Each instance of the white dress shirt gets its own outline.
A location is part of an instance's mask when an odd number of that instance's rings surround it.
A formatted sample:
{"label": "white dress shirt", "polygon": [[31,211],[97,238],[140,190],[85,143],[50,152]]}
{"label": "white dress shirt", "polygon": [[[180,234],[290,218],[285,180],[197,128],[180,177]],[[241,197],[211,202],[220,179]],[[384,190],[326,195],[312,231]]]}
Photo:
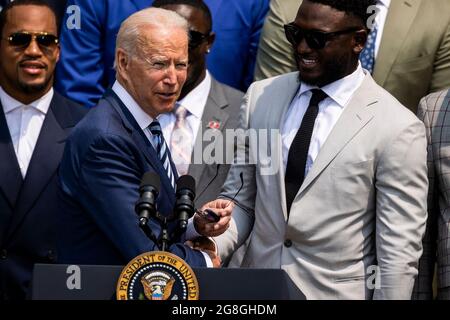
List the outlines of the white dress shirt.
{"label": "white dress shirt", "polygon": [[[315,122],[310,144],[307,159],[305,170],[305,177],[312,166],[322,146],[348,103],[356,91],[362,83],[365,75],[360,63],[359,62],[357,69],[351,74],[343,78],[321,88],[328,96],[326,99],[319,103],[319,111]],[[312,95],[311,90],[317,88],[301,82],[298,92],[292,101],[284,118],[282,128],[282,151],[284,170],[286,169],[289,151],[291,145],[301,124],[304,115],[307,109]]]}
{"label": "white dress shirt", "polygon": [[44,121],[54,94],[52,87],[45,95],[29,104],[25,105],[9,95],[0,87],[0,98],[17,159],[23,178],[25,178],[32,156],[35,147]]}
{"label": "white dress shirt", "polygon": [[378,54],[384,29],[384,26],[386,22],[389,7],[390,7],[391,0],[378,0],[377,3],[377,7],[379,11],[375,19],[376,24],[378,29],[377,34],[375,45],[375,58]]}
{"label": "white dress shirt", "polygon": [[143,110],[134,99],[118,81],[115,81],[112,87],[112,89],[120,99],[132,115],[138,124],[141,129],[149,140],[154,148],[157,149],[155,143],[154,138],[149,129],[147,129],[150,124],[155,120]]}
{"label": "white dress shirt", "polygon": [[[112,89],[127,108],[155,149],[156,151],[156,146],[152,135],[148,127],[154,119],[143,110],[134,99],[118,81],[115,81],[112,87]],[[189,219],[187,231],[185,234],[185,239],[190,240],[200,235],[195,231],[193,224],[193,218]],[[206,261],[207,267],[213,267],[212,261],[208,254],[201,251]],[[157,120],[160,121],[161,127],[162,115],[157,116]],[[163,134],[167,144],[166,134],[163,129]]]}
{"label": "white dress shirt", "polygon": [[[201,124],[201,120],[209,94],[211,86],[211,77],[208,71],[206,71],[206,75],[202,82],[190,92],[181,100],[176,103],[182,106],[188,111],[186,119],[192,131],[193,136],[191,141],[195,142],[199,128]],[[170,141],[176,120],[175,114],[171,112],[160,115],[159,119],[164,136],[169,147],[171,146],[171,141]]]}

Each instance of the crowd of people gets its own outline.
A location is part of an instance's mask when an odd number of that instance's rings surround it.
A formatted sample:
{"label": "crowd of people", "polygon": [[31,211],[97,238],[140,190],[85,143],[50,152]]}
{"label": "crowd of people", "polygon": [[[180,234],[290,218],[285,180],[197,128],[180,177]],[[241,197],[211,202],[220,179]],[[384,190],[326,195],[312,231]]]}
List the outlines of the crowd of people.
{"label": "crowd of people", "polygon": [[[168,223],[169,231],[176,235],[168,249],[194,267],[282,268],[308,299],[450,299],[450,201],[447,146],[450,139],[450,54],[450,1],[344,0],[61,0],[0,0],[0,102],[3,111],[0,115],[0,300],[28,299],[33,267],[37,263],[124,265],[143,252],[159,250],[159,245],[139,227],[135,207],[143,174],[154,171],[161,179],[156,205],[162,216],[172,215],[179,176],[191,175],[196,180],[195,203],[198,209],[183,233],[172,232],[179,227],[176,221]],[[199,213],[212,209],[220,219],[212,222]],[[147,226],[158,237],[161,226],[151,218]],[[377,276],[371,284],[373,269]],[[79,24],[67,23],[75,18]]]}

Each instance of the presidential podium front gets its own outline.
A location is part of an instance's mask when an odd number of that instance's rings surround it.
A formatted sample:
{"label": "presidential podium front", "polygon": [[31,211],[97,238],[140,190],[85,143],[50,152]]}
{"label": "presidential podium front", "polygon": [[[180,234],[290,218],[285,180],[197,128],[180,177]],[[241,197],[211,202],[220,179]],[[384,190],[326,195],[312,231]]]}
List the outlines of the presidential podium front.
{"label": "presidential podium front", "polygon": [[[200,300],[304,300],[305,296],[290,279],[284,270],[274,269],[222,268],[224,269],[192,268],[198,280]],[[31,296],[32,300],[116,300],[116,285],[124,266],[78,265],[36,264],[33,273]]]}

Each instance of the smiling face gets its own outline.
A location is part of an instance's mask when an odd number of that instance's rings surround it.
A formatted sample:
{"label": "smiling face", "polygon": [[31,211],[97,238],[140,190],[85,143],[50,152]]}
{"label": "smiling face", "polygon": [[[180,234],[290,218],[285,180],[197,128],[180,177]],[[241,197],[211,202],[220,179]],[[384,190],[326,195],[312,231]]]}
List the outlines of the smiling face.
{"label": "smiling face", "polygon": [[144,26],[141,30],[137,46],[137,55],[132,55],[119,48],[116,53],[118,79],[143,110],[153,118],[162,113],[170,112],[173,108],[180,94],[187,75],[188,55],[188,38],[186,30],[180,28],[166,29],[158,28],[151,26]]}
{"label": "smiling face", "polygon": [[300,75],[301,81],[312,85],[316,85],[320,87],[333,82],[350,74],[357,68],[359,54],[363,49],[367,34],[361,21],[357,18],[323,4],[315,3],[305,0],[300,7],[296,18],[293,24],[307,31],[336,32],[361,26],[360,31],[351,32],[338,35],[329,39],[322,49],[312,49],[303,38],[294,49],[294,53]]}
{"label": "smiling face", "polygon": [[2,33],[2,39],[0,45],[0,84],[5,91],[11,96],[23,103],[28,104],[42,96],[49,91],[53,84],[53,76],[56,63],[59,58],[59,46],[56,44],[49,47],[45,47],[38,44],[36,40],[32,40],[28,46],[12,46],[7,39],[11,34],[19,32],[40,33],[48,33],[53,35],[57,35],[57,29],[55,16],[51,10],[45,6],[27,5],[20,5],[10,9],[7,14],[7,20]]}

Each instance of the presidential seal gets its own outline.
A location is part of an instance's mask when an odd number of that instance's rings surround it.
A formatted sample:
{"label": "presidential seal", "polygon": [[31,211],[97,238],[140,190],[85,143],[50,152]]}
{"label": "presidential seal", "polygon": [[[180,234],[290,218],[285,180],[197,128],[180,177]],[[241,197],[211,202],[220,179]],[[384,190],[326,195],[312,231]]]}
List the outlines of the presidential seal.
{"label": "presidential seal", "polygon": [[116,296],[117,300],[198,300],[199,296],[198,282],[194,273],[188,264],[179,257],[167,252],[157,251],[142,254],[132,260],[128,264],[123,270],[117,283]]}

